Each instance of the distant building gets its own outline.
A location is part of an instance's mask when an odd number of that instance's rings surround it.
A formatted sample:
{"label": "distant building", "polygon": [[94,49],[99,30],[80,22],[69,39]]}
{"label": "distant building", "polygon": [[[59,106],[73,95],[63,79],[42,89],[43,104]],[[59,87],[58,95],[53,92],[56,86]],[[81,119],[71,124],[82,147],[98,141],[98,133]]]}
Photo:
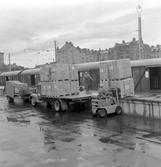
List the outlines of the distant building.
{"label": "distant building", "polygon": [[[11,71],[24,70],[25,68],[16,64],[17,63],[13,63],[12,65],[11,63]],[[9,65],[8,66],[9,68]]]}
{"label": "distant building", "polygon": [[[71,42],[67,42],[60,48],[61,49],[57,48],[56,55],[56,59],[57,63],[65,64],[63,63],[71,64],[84,63],[100,61],[111,60],[123,59],[138,60],[139,58],[139,42],[134,38],[129,42],[125,42],[123,39],[122,43],[116,43],[114,47],[104,50],[98,49],[100,50],[90,50],[86,48],[75,47]],[[160,45],[159,45],[156,47],[151,48],[148,44],[143,43],[143,41],[141,41],[141,49],[140,47],[141,55],[141,59],[147,59],[160,56],[161,58]],[[153,54],[152,52],[153,49]]]}
{"label": "distant building", "polygon": [[102,51],[99,48],[98,52],[97,50],[90,50],[85,48],[75,47],[71,42],[67,42],[60,48],[61,49],[57,48],[56,57],[57,63],[61,63],[63,64],[65,63],[70,64],[83,63],[99,61],[107,60],[108,58],[108,50]]}
{"label": "distant building", "polygon": [[80,63],[81,61],[81,54],[79,50],[78,48],[77,50],[76,46],[75,48],[71,42],[66,42],[66,44],[59,49],[60,48],[57,48],[56,57],[56,59],[57,63],[68,64],[73,64]]}
{"label": "distant building", "polygon": [[[123,40],[121,44],[117,43],[116,43],[114,47],[109,49],[109,58],[110,60],[115,59],[123,59],[128,58],[132,60],[136,60],[139,59],[139,45],[135,38],[132,38],[134,39],[130,42],[126,42]],[[140,48],[142,53],[141,55],[142,55],[141,59],[146,59],[151,58],[151,48],[148,44],[144,44],[142,40],[142,48]]]}
{"label": "distant building", "polygon": [[161,58],[161,45],[156,45],[158,46],[151,46],[152,56],[152,58]]}

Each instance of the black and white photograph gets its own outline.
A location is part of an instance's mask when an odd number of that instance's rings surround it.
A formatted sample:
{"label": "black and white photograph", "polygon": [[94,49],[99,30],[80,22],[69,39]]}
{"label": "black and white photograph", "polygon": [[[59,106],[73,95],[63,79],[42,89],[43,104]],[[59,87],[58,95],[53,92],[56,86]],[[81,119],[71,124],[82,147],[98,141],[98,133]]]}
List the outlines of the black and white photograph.
{"label": "black and white photograph", "polygon": [[0,0],[0,167],[161,167],[161,162],[161,1],[156,0],[45,0]]}

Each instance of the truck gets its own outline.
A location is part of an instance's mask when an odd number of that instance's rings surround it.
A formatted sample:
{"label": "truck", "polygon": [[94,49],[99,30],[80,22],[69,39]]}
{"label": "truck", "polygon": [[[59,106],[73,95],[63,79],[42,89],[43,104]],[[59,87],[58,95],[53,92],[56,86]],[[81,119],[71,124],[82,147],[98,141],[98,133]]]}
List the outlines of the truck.
{"label": "truck", "polygon": [[30,91],[28,86],[27,83],[23,83],[19,81],[6,81],[5,87],[4,90],[6,96],[9,103],[13,102],[16,97],[20,97],[23,101],[23,102],[27,102],[25,101],[29,100],[30,94],[31,96],[31,91]]}
{"label": "truck", "polygon": [[53,107],[55,111],[68,110],[69,106],[72,104],[84,105],[86,103],[91,100],[91,94],[81,93],[80,95],[79,90],[78,71],[77,66],[73,65],[63,64],[49,64],[41,67],[40,72],[40,82],[37,87],[37,91],[36,92],[31,94],[29,98],[29,99],[34,107],[41,103],[47,103],[47,107],[49,107],[53,106]]}

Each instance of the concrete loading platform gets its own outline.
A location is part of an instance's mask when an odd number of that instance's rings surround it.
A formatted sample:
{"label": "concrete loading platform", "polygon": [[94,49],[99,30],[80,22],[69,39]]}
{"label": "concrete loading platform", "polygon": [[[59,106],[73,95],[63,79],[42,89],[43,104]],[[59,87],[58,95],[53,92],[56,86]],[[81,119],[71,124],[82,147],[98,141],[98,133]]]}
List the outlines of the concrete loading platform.
{"label": "concrete loading platform", "polygon": [[120,100],[120,104],[122,107],[124,111],[124,113],[129,114],[141,116],[152,118],[161,118],[161,94],[159,93],[142,93],[138,94],[135,94],[135,95],[131,97],[127,97]]}

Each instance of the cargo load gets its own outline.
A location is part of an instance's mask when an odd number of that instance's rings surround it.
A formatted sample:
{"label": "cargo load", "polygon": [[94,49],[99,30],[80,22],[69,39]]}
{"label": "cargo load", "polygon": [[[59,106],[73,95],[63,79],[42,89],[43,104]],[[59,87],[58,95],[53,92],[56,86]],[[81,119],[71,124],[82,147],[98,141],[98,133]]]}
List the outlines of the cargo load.
{"label": "cargo load", "polygon": [[48,64],[41,67],[40,71],[41,87],[41,91],[43,96],[52,97],[69,96],[79,94],[79,87],[78,74],[78,70],[76,65],[62,64]]}
{"label": "cargo load", "polygon": [[130,59],[121,59],[119,60],[112,60],[108,62],[101,62],[100,65],[100,83],[103,87],[104,89],[109,90],[112,88],[119,88],[120,90],[121,97],[132,95],[134,94],[134,86],[131,69],[130,63]]}

